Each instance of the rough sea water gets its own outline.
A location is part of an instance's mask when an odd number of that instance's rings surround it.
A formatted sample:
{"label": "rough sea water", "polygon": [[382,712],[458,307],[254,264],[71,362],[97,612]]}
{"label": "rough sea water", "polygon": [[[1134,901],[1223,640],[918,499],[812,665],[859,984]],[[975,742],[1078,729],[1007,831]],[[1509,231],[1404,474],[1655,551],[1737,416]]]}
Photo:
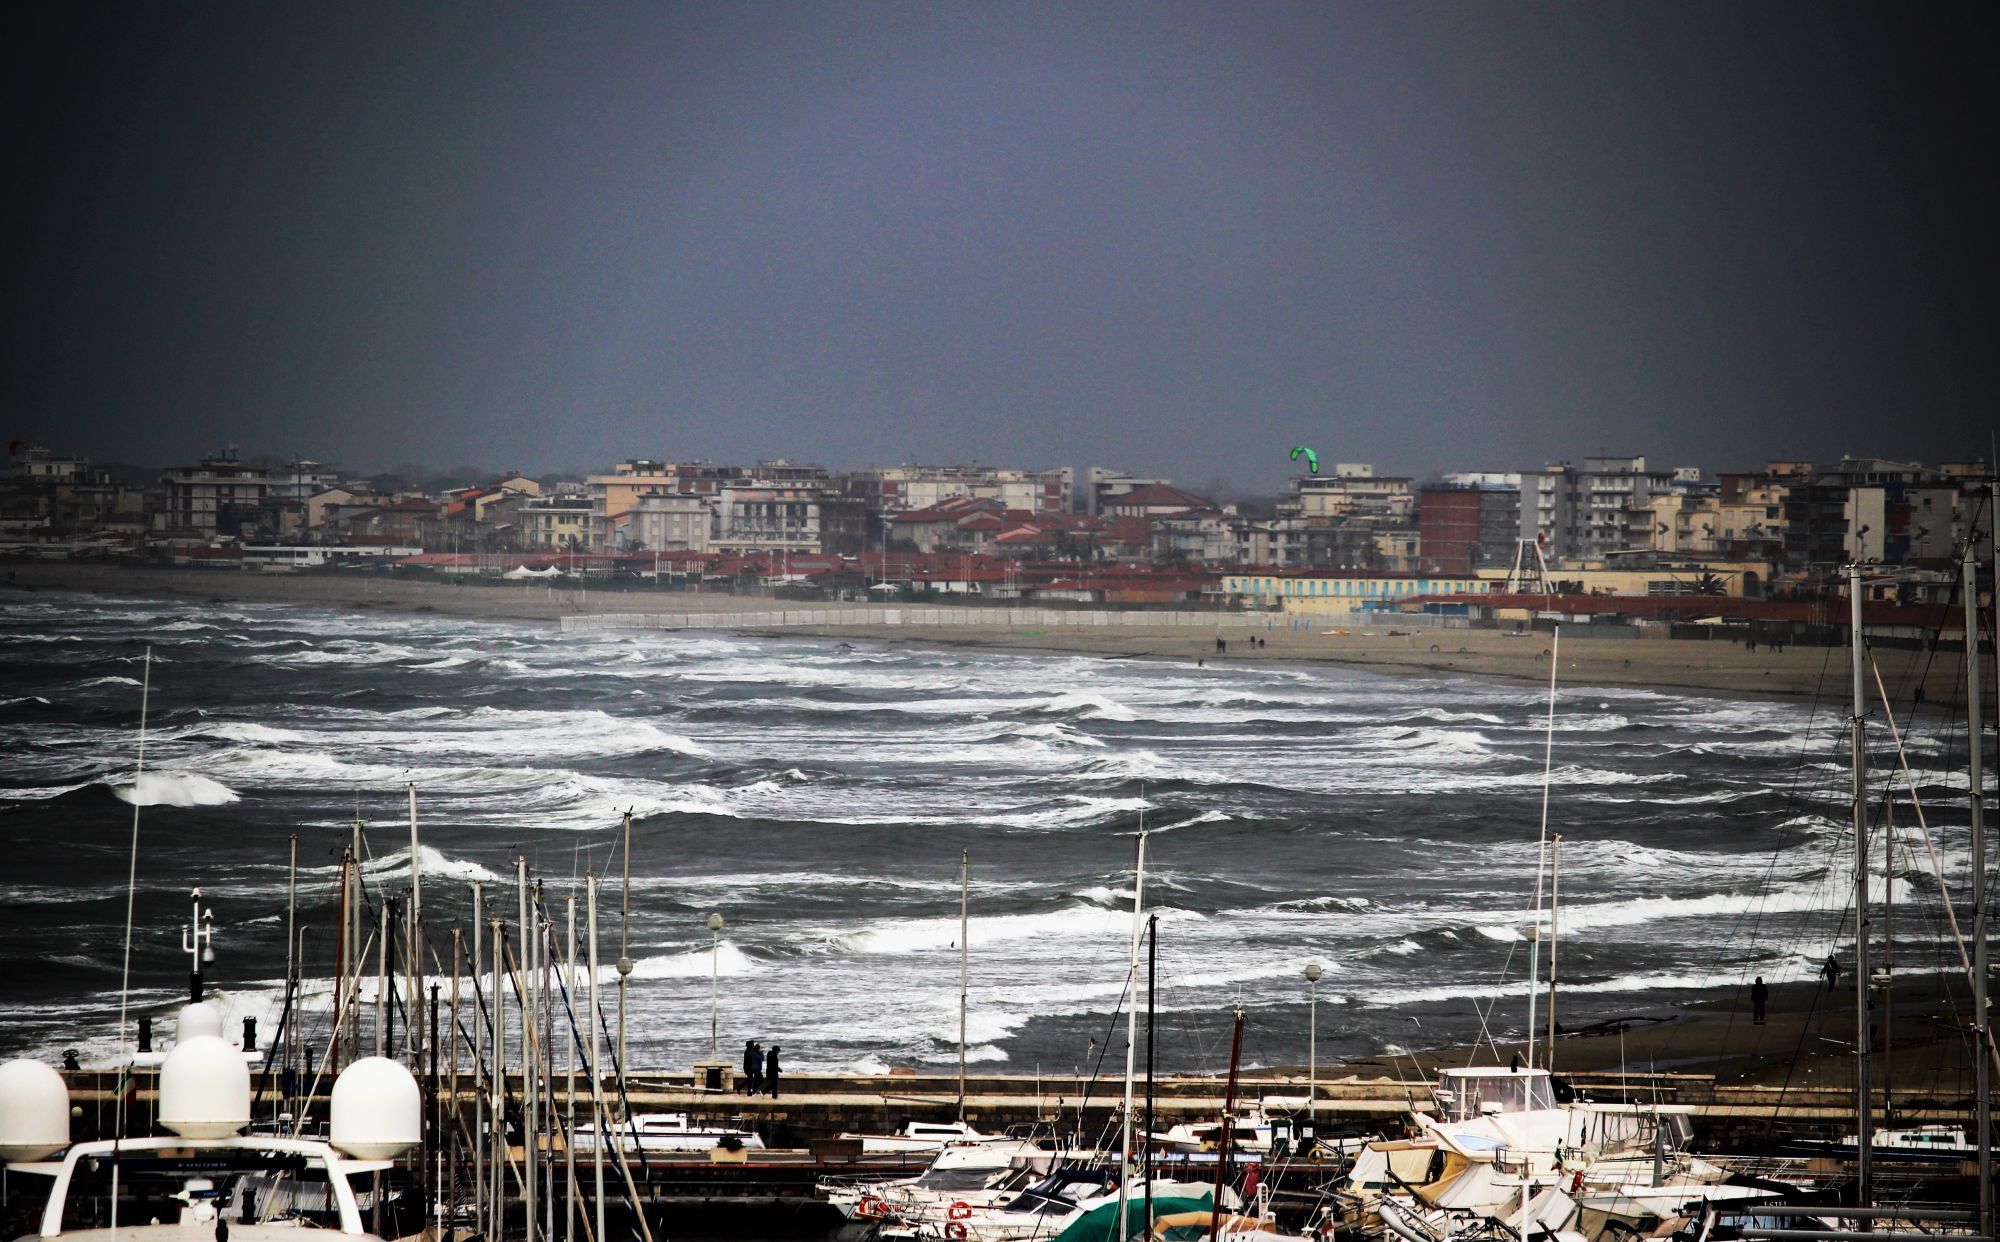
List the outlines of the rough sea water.
{"label": "rough sea water", "polygon": [[[1151,829],[1147,900],[1158,912],[1159,1057],[1166,1070],[1218,1070],[1227,1060],[1231,1009],[1246,1010],[1245,1062],[1300,1065],[1307,1058],[1309,962],[1319,962],[1318,1043],[1322,1063],[1519,1031],[1545,773],[1543,688],[1316,668],[1217,665],[647,631],[566,635],[547,625],[280,606],[95,598],[44,592],[0,600],[0,1055],[80,1047],[89,1061],[114,1052],[133,804],[140,801],[133,1012],[172,1013],[186,982],[180,932],[196,885],[216,914],[211,981],[270,1037],[282,992],[288,840],[296,832],[313,1042],[323,1044],[339,853],[357,814],[367,826],[370,900],[406,885],[405,781],[418,785],[427,922],[443,956],[479,878],[513,927],[513,859],[525,855],[556,919],[588,869],[604,873],[603,956],[616,958],[619,816],[633,812],[630,1041],[635,1068],[683,1067],[709,1050],[711,968],[717,970],[723,1056],[753,1037],[781,1045],[793,1071],[956,1066],[960,851],[971,855],[970,1058],[980,1069],[1064,1078],[1100,1058],[1120,1070],[1135,832]],[[1843,707],[1569,687],[1557,696],[1548,825],[1562,837],[1562,1018],[1568,1025],[1739,992],[1750,975],[1806,979],[1835,944],[1848,891]],[[1964,878],[1963,777],[1920,772],[1945,866]],[[145,775],[134,790],[143,652],[153,650]],[[1936,763],[1948,743],[1918,730],[1912,762]],[[1900,891],[1926,887],[1914,851]],[[717,950],[704,923],[711,910],[727,919]]]}

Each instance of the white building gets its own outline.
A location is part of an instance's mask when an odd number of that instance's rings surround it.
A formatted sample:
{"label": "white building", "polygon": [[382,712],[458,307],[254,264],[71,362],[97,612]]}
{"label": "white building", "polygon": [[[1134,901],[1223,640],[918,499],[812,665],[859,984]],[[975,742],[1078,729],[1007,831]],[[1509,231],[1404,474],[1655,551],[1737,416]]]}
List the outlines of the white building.
{"label": "white building", "polygon": [[646,492],[636,497],[627,511],[628,519],[624,534],[627,550],[707,552],[710,548],[714,515],[710,500],[698,495],[656,492]]}
{"label": "white building", "polygon": [[846,475],[848,493],[862,499],[872,511],[894,514],[929,508],[950,499],[968,498],[996,500],[1005,508],[1041,513],[1069,512],[1075,475],[1071,468],[1032,470],[978,466],[935,466],[912,464],[864,469]]}

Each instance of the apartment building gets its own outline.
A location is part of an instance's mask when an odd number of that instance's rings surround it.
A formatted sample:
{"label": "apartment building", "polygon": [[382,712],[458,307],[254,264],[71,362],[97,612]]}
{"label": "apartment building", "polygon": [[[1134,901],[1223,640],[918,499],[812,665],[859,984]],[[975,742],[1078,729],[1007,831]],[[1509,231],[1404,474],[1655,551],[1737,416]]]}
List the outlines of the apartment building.
{"label": "apartment building", "polygon": [[559,494],[529,498],[523,502],[516,516],[519,544],[523,550],[579,551],[588,546],[593,510],[592,500],[588,495]]}
{"label": "apartment building", "polygon": [[[1465,474],[1447,477],[1444,483],[1423,486],[1419,491],[1418,518],[1422,567],[1437,572],[1463,574],[1479,568],[1510,564],[1519,536],[1521,499],[1520,475]],[[1453,479],[1476,479],[1480,482],[1458,482]]]}
{"label": "apartment building", "polygon": [[713,502],[702,495],[648,491],[638,496],[627,511],[622,543],[624,550],[708,552],[716,520]]}
{"label": "apartment building", "polygon": [[931,508],[946,501],[965,498],[993,500],[1006,509],[1045,513],[1062,513],[1070,511],[1075,472],[1070,468],[1031,470],[977,466],[940,466],[909,464],[858,470],[845,475],[846,493],[861,500],[869,511],[894,514]]}
{"label": "apartment building", "polygon": [[154,518],[154,531],[185,536],[215,536],[220,525],[226,525],[230,509],[253,509],[264,505],[269,487],[268,474],[239,462],[234,448],[202,459],[197,465],[173,468],[161,476],[162,499]]}
{"label": "apartment building", "polygon": [[1651,502],[1700,476],[1695,469],[1649,470],[1645,456],[1588,456],[1580,469],[1566,462],[1523,473],[1521,485],[1521,538],[1539,541],[1549,560],[1599,559],[1611,554],[1652,547],[1655,519]]}
{"label": "apartment building", "polygon": [[1084,511],[1090,516],[1097,516],[1104,512],[1110,501],[1134,491],[1155,486],[1172,487],[1171,480],[1163,478],[1143,478],[1122,470],[1100,467],[1088,467],[1086,473],[1086,483],[1084,493]]}
{"label": "apartment building", "polygon": [[1372,465],[1363,463],[1336,463],[1331,474],[1299,476],[1290,479],[1292,497],[1280,505],[1281,512],[1314,520],[1355,517],[1408,521],[1415,513],[1416,495],[1409,476],[1377,476]]}
{"label": "apartment building", "polygon": [[815,487],[777,486],[723,487],[713,502],[714,521],[709,545],[712,550],[735,552],[824,552],[846,554],[861,551],[865,543],[865,511],[860,499],[837,495]]}

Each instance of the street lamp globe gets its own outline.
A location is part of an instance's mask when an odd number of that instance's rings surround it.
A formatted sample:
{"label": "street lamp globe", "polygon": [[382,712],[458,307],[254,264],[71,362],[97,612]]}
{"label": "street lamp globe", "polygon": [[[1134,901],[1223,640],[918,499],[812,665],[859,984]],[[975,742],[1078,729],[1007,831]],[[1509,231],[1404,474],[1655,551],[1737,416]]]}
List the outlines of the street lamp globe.
{"label": "street lamp globe", "polygon": [[1322,976],[1322,969],[1320,965],[1316,963],[1311,963],[1306,966],[1304,970],[1304,975],[1309,982],[1316,983]]}
{"label": "street lamp globe", "polygon": [[707,928],[713,932],[719,932],[724,926],[725,921],[723,916],[719,912],[710,914],[707,919]]}

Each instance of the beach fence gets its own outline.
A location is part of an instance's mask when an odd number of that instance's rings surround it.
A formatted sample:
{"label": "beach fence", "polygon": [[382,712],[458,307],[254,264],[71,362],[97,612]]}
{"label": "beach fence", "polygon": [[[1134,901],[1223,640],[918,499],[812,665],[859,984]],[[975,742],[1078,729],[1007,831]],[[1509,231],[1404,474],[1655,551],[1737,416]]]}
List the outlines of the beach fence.
{"label": "beach fence", "polygon": [[647,629],[654,630],[747,630],[863,628],[982,628],[1011,630],[1051,630],[1180,629],[1218,633],[1239,633],[1342,628],[1362,631],[1468,628],[1466,618],[1372,612],[1324,612],[1298,613],[977,607],[957,606],[923,607],[854,606],[763,610],[577,614],[561,617],[564,632]]}

